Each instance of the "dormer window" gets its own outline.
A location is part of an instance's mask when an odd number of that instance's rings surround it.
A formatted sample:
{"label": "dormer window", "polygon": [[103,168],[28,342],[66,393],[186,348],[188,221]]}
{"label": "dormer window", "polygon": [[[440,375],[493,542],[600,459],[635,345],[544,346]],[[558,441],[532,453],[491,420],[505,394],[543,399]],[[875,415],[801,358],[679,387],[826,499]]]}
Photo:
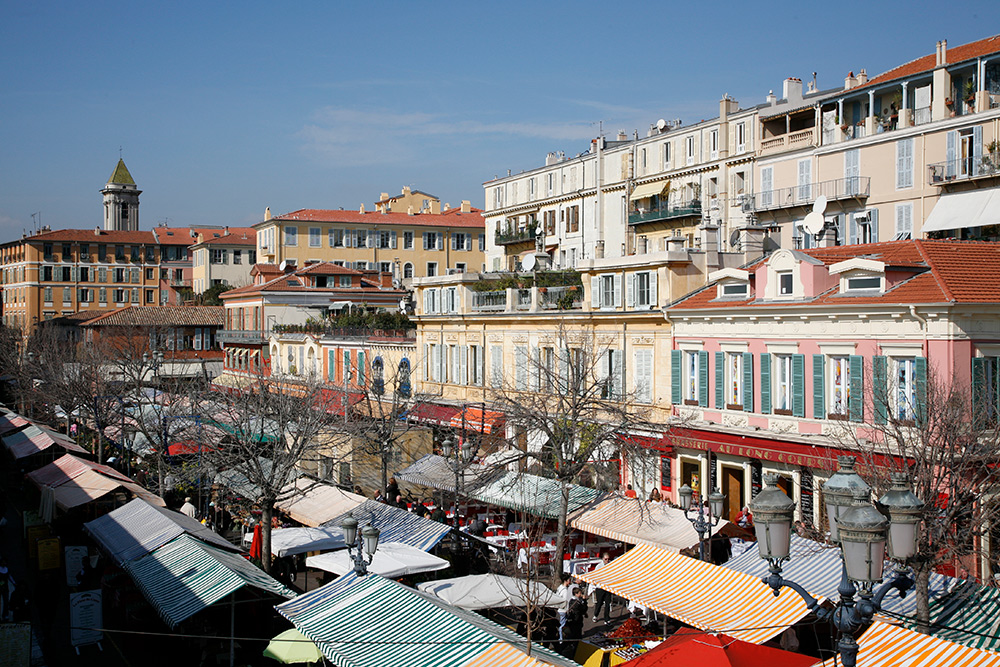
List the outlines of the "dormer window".
{"label": "dormer window", "polygon": [[717,299],[735,299],[744,300],[749,297],[749,274],[747,271],[733,268],[728,268],[713,272],[709,276],[709,281],[717,281]]}
{"label": "dormer window", "polygon": [[744,298],[748,295],[749,289],[748,284],[732,283],[720,285],[721,289],[720,297],[737,297]]}
{"label": "dormer window", "polygon": [[831,265],[829,270],[831,274],[839,274],[840,280],[840,292],[843,294],[863,292],[882,292],[885,288],[885,263],[876,260],[860,258],[855,258]]}
{"label": "dormer window", "polygon": [[876,276],[872,277],[862,277],[852,277],[847,279],[847,291],[872,290],[879,290],[881,287],[881,278]]}

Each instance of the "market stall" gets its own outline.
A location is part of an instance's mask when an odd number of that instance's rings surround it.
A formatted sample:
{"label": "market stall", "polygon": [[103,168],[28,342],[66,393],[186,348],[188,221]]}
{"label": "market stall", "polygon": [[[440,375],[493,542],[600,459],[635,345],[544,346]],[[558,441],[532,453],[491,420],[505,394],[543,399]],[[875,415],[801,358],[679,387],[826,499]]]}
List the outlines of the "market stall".
{"label": "market stall", "polygon": [[[444,569],[451,565],[448,561],[406,544],[395,542],[380,542],[368,567],[369,572],[389,578],[395,578]],[[354,562],[345,548],[340,550],[307,557],[306,566],[312,568],[319,569],[339,575],[344,575],[354,570]]]}
{"label": "market stall", "polygon": [[489,573],[427,582],[417,585],[419,590],[435,595],[449,604],[469,610],[476,610],[500,607],[524,607],[526,594],[533,604],[540,606],[557,606],[561,603],[559,597],[545,585],[533,580],[529,586],[525,580]]}

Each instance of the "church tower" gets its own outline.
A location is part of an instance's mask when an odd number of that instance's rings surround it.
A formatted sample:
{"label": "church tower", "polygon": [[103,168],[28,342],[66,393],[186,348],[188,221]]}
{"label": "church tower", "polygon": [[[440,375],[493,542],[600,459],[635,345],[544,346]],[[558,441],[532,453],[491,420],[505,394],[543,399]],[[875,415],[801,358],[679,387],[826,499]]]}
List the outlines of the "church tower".
{"label": "church tower", "polygon": [[104,195],[104,230],[139,230],[139,195],[141,194],[121,157],[104,189],[100,192]]}

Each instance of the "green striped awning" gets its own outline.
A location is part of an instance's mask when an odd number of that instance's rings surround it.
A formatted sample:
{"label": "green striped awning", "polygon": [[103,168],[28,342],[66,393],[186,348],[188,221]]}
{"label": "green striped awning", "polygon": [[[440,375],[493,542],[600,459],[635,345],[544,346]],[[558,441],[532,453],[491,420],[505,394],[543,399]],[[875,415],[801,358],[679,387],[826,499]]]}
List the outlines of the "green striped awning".
{"label": "green striped awning", "polygon": [[276,607],[300,632],[313,641],[333,664],[346,667],[480,667],[528,667],[547,663],[568,667],[576,664],[534,644],[530,658],[524,651],[524,638],[481,617],[474,621],[472,612],[464,612],[430,596],[388,579],[372,574],[359,578],[351,572],[329,584]]}
{"label": "green striped awning", "polygon": [[[996,651],[1000,650],[1000,589],[980,585],[974,581],[967,581],[957,586],[949,593],[930,602],[931,635],[976,648]],[[915,623],[907,622],[908,626],[915,630]]]}
{"label": "green striped awning", "polygon": [[136,560],[124,563],[124,567],[167,624],[174,627],[191,616],[237,590],[248,585],[281,597],[292,598],[295,593],[237,554],[222,550],[183,534],[143,557]]}

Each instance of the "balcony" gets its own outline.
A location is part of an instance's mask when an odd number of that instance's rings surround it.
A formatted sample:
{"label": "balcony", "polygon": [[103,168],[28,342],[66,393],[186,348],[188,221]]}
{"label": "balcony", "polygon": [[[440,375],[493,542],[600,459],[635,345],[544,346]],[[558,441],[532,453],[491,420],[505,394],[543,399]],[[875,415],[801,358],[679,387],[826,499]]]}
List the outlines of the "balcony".
{"label": "balcony", "polygon": [[802,130],[796,131],[762,140],[760,146],[762,155],[790,150],[803,148],[815,145],[814,134],[814,128],[810,128]]}
{"label": "balcony", "polygon": [[535,226],[529,225],[520,229],[512,225],[502,229],[498,229],[495,236],[495,241],[496,245],[508,245],[535,240]]}
{"label": "balcony", "polygon": [[825,195],[828,201],[865,198],[869,197],[870,177],[857,176],[788,187],[753,194],[744,200],[744,207],[756,212],[811,205],[819,195]]}
{"label": "balcony", "polygon": [[666,221],[674,219],[694,217],[700,218],[702,214],[702,205],[700,200],[691,200],[685,204],[679,205],[673,205],[663,204],[646,211],[630,212],[628,221],[629,225],[635,225]]}
{"label": "balcony", "polygon": [[181,287],[190,288],[193,282],[189,279],[183,279],[173,278],[169,280],[172,287]]}
{"label": "balcony", "polygon": [[216,334],[216,340],[222,343],[257,344],[263,344],[266,342],[270,332],[265,330],[219,330]]}
{"label": "balcony", "polygon": [[472,300],[472,310],[478,312],[501,312],[506,310],[507,300],[507,290],[496,290],[498,291],[478,292],[474,292]]}
{"label": "balcony", "polygon": [[989,154],[976,157],[967,157],[928,165],[928,181],[929,185],[944,186],[957,182],[969,181],[984,178],[994,177],[1000,175],[1000,154]]}
{"label": "balcony", "polygon": [[538,306],[542,309],[577,310],[582,309],[582,304],[583,290],[578,286],[566,286],[564,287],[553,287],[541,288],[539,292]]}

